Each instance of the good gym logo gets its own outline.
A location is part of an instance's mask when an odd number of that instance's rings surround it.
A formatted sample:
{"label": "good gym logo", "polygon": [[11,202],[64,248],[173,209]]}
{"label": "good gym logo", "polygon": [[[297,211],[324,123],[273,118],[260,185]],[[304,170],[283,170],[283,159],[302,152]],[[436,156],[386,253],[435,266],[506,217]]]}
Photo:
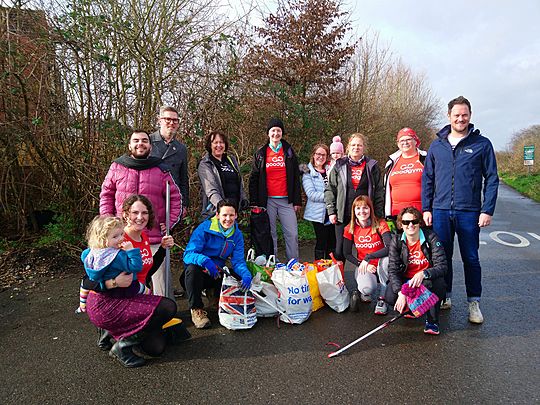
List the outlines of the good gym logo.
{"label": "good gym logo", "polygon": [[420,166],[420,162],[416,161],[415,163],[410,163],[402,164],[399,168],[399,170],[393,171],[390,176],[407,174],[422,173],[424,168]]}
{"label": "good gym logo", "polygon": [[267,168],[272,167],[285,167],[284,157],[282,156],[275,156],[271,158],[271,162],[267,162],[266,165]]}
{"label": "good gym logo", "polygon": [[415,251],[417,252],[413,252],[409,257],[409,264],[420,265],[422,265],[428,263],[428,260],[422,255],[420,251]]}
{"label": "good gym logo", "polygon": [[380,240],[378,240],[372,241],[372,237],[370,235],[366,236],[361,235],[356,238],[355,245],[357,249],[373,249],[382,246],[382,244]]}

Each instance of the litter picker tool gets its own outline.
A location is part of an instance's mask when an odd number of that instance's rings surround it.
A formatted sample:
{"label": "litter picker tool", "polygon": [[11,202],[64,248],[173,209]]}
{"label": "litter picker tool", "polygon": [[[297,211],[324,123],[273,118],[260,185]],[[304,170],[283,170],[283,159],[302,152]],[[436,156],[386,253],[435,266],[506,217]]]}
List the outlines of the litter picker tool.
{"label": "litter picker tool", "polygon": [[384,328],[388,326],[405,315],[411,313],[410,311],[406,311],[392,318],[366,334],[342,348],[334,352],[328,354],[328,358],[331,358],[337,356],[350,348],[371,335]]}
{"label": "litter picker tool", "polygon": [[[169,297],[170,273],[170,249],[166,247],[165,264],[165,296],[170,298],[174,298],[174,294],[172,297]],[[170,230],[170,184],[168,180],[166,183],[166,217],[165,221],[166,227],[166,236],[169,236]]]}

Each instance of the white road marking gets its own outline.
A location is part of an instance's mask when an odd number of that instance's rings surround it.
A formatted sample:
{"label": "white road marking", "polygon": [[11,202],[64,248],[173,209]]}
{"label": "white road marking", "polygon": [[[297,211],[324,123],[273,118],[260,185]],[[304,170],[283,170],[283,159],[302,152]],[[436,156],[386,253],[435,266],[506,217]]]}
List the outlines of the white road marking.
{"label": "white road marking", "polygon": [[529,235],[538,240],[540,240],[540,236],[538,234],[530,232],[528,232]]}
{"label": "white road marking", "polygon": [[[526,247],[530,245],[530,242],[525,238],[515,233],[504,231],[494,231],[489,234],[490,237],[495,241],[503,245],[513,247]],[[509,235],[519,240],[519,243],[512,243],[506,242],[500,239],[498,236],[502,234]]]}

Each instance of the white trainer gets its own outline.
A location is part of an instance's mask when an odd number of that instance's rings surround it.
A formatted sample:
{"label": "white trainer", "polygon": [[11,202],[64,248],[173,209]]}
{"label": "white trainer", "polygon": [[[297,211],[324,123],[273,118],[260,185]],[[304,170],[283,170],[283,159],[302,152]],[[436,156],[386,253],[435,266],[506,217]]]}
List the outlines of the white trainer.
{"label": "white trainer", "polygon": [[482,324],[484,321],[484,319],[480,309],[479,302],[477,301],[473,301],[469,303],[469,322],[477,324]]}
{"label": "white trainer", "polygon": [[448,297],[443,300],[441,304],[440,309],[445,310],[446,310],[450,309],[452,305],[450,296]]}

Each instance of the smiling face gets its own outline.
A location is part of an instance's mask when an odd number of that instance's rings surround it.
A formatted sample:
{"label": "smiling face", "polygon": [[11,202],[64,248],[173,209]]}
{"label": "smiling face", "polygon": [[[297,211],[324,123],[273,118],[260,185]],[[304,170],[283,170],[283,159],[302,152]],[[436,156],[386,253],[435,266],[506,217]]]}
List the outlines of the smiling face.
{"label": "smiling face", "polygon": [[325,149],[321,148],[317,148],[313,156],[313,160],[315,168],[319,168],[317,169],[323,168],[326,163],[327,163],[328,157]]}
{"label": "smiling face", "polygon": [[141,132],[134,132],[131,136],[128,148],[130,152],[132,157],[136,159],[144,159],[148,157],[150,153],[151,149],[151,145],[148,134]]}
{"label": "smiling face", "polygon": [[348,145],[348,153],[352,160],[353,160],[357,161],[361,159],[364,154],[364,141],[359,137],[355,137],[350,140],[350,141]]}
{"label": "smiling face", "polygon": [[466,104],[455,104],[452,108],[448,114],[448,118],[451,126],[452,134],[457,137],[461,137],[466,136],[468,131],[468,127],[470,120],[471,116],[469,108]]}
{"label": "smiling face", "polygon": [[416,143],[415,139],[408,135],[405,135],[401,137],[397,143],[399,149],[402,153],[403,155],[408,156],[408,155],[416,153]]}
{"label": "smiling face", "polygon": [[173,111],[164,111],[160,114],[159,121],[160,129],[160,133],[164,138],[168,140],[172,139],[177,132],[179,127],[179,121],[178,114]]}
{"label": "smiling face", "polygon": [[371,215],[371,211],[370,207],[362,202],[360,203],[355,205],[354,208],[354,214],[356,218],[361,224],[365,224],[369,220]]}
{"label": "smiling face", "polygon": [[405,234],[408,238],[417,239],[419,235],[420,225],[419,223],[415,224],[414,223],[408,221],[417,221],[419,222],[415,215],[411,213],[404,213],[402,216],[401,221],[403,230]]}
{"label": "smiling face", "polygon": [[228,206],[223,206],[216,215],[218,219],[219,222],[224,229],[228,229],[232,227],[234,224],[237,217],[236,211],[234,207]]}
{"label": "smiling face", "polygon": [[225,151],[226,147],[226,145],[222,137],[218,134],[216,134],[210,145],[212,155],[218,159],[221,159],[222,156]]}
{"label": "smiling face", "polygon": [[116,227],[110,230],[107,236],[107,247],[114,248],[120,248],[120,244],[124,241],[124,230],[122,226],[116,226]]}
{"label": "smiling face", "polygon": [[272,127],[268,132],[268,136],[271,144],[276,145],[278,145],[281,140],[283,135],[282,130],[280,127]]}
{"label": "smiling face", "polygon": [[142,232],[146,227],[148,223],[149,217],[149,213],[148,209],[144,203],[140,201],[135,201],[130,207],[128,212],[124,214],[124,218],[126,222],[127,226],[126,227],[130,230],[136,232]]}

